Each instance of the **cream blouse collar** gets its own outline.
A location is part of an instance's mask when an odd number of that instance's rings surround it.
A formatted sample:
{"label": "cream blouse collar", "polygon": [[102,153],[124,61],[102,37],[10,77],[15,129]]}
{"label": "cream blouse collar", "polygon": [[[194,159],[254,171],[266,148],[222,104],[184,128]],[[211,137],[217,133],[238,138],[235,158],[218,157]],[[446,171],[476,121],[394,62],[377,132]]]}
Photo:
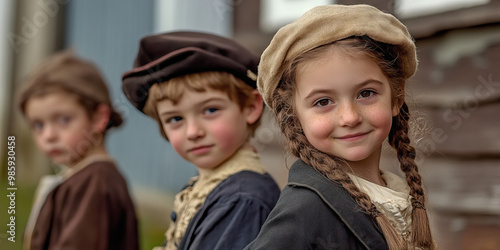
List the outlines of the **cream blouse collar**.
{"label": "cream blouse collar", "polygon": [[359,189],[367,194],[380,212],[386,216],[401,236],[405,238],[410,234],[412,221],[411,217],[412,211],[410,191],[410,188],[402,178],[392,173],[382,171],[382,177],[388,186],[386,187],[381,186],[364,179],[351,174],[348,175],[354,183]]}

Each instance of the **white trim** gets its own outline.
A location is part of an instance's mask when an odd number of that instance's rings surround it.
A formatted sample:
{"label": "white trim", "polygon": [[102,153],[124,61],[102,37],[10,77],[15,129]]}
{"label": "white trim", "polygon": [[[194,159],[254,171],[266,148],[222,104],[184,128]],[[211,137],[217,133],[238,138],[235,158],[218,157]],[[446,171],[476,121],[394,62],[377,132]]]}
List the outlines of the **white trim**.
{"label": "white trim", "polygon": [[180,30],[188,30],[205,32],[217,34],[223,36],[230,37],[232,34],[233,10],[236,5],[240,4],[244,0],[192,0],[188,1],[184,0],[155,0],[154,33],[166,32]]}
{"label": "white trim", "polygon": [[163,31],[175,29],[176,11],[175,11],[178,7],[176,0],[155,0],[155,6],[154,10],[155,14],[154,19],[153,29],[155,33]]}
{"label": "white trim", "polygon": [[267,33],[271,33],[275,32],[280,28],[285,25],[294,21],[300,17],[306,12],[314,7],[323,5],[327,5],[332,4],[338,2],[335,0],[310,0],[306,1],[288,0],[261,0],[261,8],[259,21],[261,30]]}
{"label": "white trim", "polygon": [[491,0],[398,0],[396,6],[395,13],[398,17],[405,18],[409,18],[434,14],[460,9],[472,7],[482,5],[488,4]]}

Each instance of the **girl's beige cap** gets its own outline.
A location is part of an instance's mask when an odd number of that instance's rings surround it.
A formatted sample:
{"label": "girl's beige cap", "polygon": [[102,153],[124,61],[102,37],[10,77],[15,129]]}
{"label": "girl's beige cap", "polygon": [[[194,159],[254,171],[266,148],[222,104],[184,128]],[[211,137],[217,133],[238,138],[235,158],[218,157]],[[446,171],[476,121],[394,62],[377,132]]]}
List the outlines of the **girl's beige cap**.
{"label": "girl's beige cap", "polygon": [[260,63],[258,67],[258,77],[257,86],[267,105],[272,109],[271,102],[273,93],[279,83],[284,71],[294,59],[301,54],[317,47],[353,36],[361,36],[365,35],[379,42],[400,46],[401,50],[399,56],[405,78],[409,78],[415,73],[417,66],[417,61],[415,44],[406,27],[392,15],[383,12],[372,6],[366,5],[327,5],[316,7],[310,10],[297,20],[279,29],[269,45],[262,54]]}

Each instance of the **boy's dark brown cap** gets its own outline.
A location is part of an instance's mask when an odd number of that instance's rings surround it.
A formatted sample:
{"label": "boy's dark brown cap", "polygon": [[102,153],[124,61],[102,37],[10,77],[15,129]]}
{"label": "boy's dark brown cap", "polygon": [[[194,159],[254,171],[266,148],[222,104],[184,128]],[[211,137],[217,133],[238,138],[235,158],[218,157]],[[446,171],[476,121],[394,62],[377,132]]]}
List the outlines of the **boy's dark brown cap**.
{"label": "boy's dark brown cap", "polygon": [[176,32],[165,33],[148,36],[141,39],[138,54],[135,60],[133,69],[124,73],[122,77],[123,84],[122,88],[126,97],[136,108],[142,112],[148,97],[148,90],[156,83],[161,83],[173,78],[189,74],[210,71],[221,71],[230,73],[242,80],[250,86],[256,88],[258,57],[241,45],[231,39],[207,33],[182,31]]}

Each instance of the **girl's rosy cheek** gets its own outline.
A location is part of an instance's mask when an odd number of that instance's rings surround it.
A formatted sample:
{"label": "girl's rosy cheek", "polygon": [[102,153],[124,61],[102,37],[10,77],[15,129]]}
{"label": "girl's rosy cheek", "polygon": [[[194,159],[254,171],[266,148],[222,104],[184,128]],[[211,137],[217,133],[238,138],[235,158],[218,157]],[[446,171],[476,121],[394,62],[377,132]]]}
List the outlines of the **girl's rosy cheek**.
{"label": "girl's rosy cheek", "polygon": [[381,127],[389,127],[389,130],[392,122],[392,111],[390,110],[385,111],[381,110],[374,110],[371,112],[370,113],[372,117],[372,121],[373,121]]}
{"label": "girl's rosy cheek", "polygon": [[310,119],[308,124],[306,124],[306,125],[310,131],[311,135],[318,137],[328,136],[332,130],[332,126],[330,121],[323,119],[318,119],[320,120],[314,119]]}

